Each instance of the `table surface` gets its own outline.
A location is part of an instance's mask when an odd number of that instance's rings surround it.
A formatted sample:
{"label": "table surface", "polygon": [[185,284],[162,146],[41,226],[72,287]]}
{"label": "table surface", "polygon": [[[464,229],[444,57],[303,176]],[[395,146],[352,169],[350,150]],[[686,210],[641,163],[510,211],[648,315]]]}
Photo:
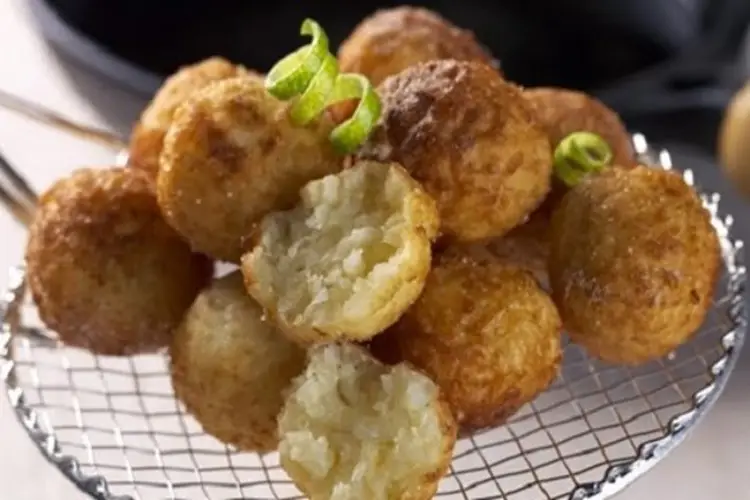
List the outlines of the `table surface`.
{"label": "table surface", "polygon": [[[746,349],[728,387],[713,410],[682,445],[649,473],[617,497],[622,500],[679,498],[683,500],[704,500],[708,498],[750,500],[750,417],[750,349]],[[0,8],[0,89],[34,100],[80,121],[124,132],[133,121],[144,104],[143,99],[122,90],[66,60],[47,45],[37,31],[26,0],[1,0]],[[58,176],[82,165],[107,165],[113,161],[111,151],[52,130],[13,114],[0,110],[0,146],[3,152],[23,173],[37,190],[45,188]],[[3,499],[24,500],[28,499],[71,500],[84,497],[61,474],[47,464],[16,421],[4,396],[0,400],[0,495]],[[707,187],[725,193],[724,200],[736,217],[740,237],[750,242],[750,206],[734,196],[716,168],[709,163],[698,166]],[[25,233],[8,214],[0,210],[0,232],[3,244],[0,248],[0,270],[18,262],[22,255]],[[0,272],[0,287],[6,286],[7,278]]]}

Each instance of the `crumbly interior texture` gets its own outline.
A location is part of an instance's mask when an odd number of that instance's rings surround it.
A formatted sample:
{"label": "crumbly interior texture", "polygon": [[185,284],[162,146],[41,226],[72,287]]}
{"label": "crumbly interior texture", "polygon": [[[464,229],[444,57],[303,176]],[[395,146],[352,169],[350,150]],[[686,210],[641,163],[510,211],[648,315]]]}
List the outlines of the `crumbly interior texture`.
{"label": "crumbly interior texture", "polygon": [[252,293],[280,319],[303,337],[368,338],[389,326],[419,295],[430,266],[430,241],[435,235],[437,227],[437,212],[433,202],[401,168],[393,164],[363,162],[352,168],[310,183],[302,191],[300,204],[290,211],[272,214],[264,219],[258,245],[243,261]]}
{"label": "crumbly interior texture", "polygon": [[448,468],[456,434],[455,425],[440,401],[437,386],[427,377],[402,364],[391,367],[381,364],[362,348],[352,345],[330,344],[312,351],[306,372],[294,381],[279,422],[281,464],[300,489],[313,500],[376,500],[429,499],[434,495],[439,480]]}

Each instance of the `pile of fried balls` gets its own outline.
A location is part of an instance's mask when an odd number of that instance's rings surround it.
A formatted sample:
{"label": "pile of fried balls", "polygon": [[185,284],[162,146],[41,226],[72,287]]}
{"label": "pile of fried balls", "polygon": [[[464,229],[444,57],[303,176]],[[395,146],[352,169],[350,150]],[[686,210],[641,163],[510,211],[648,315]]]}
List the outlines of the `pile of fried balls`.
{"label": "pile of fried balls", "polygon": [[[700,328],[711,304],[721,260],[718,238],[698,195],[676,173],[638,164],[627,131],[614,111],[582,92],[557,88],[522,88],[506,78],[493,58],[474,36],[433,12],[412,6],[377,11],[360,23],[338,49],[340,70],[362,74],[376,86],[383,111],[366,141],[352,154],[342,155],[330,143],[329,132],[353,111],[338,105],[303,127],[289,119],[290,104],[267,93],[263,74],[216,56],[183,68],[167,79],[133,128],[128,166],[80,168],[57,182],[40,197],[25,253],[29,286],[41,318],[63,345],[109,356],[130,356],[167,349],[174,393],[209,435],[240,450],[260,453],[279,452],[282,466],[300,490],[312,500],[431,499],[448,469],[457,435],[500,425],[549,386],[560,373],[564,334],[602,362],[634,365],[666,356]],[[569,186],[555,175],[555,151],[565,138],[580,131],[597,135],[611,151],[609,165]],[[224,274],[214,272],[218,262],[232,265]]]}

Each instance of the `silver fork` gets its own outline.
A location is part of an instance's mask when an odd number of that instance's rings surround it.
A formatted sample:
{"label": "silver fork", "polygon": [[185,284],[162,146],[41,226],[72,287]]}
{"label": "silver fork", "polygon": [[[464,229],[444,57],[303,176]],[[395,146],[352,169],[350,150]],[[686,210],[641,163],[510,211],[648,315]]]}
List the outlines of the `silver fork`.
{"label": "silver fork", "polygon": [[[100,144],[111,148],[118,153],[115,164],[120,166],[128,162],[127,145],[124,139],[111,132],[81,124],[65,117],[56,112],[0,89],[0,107],[82,139]],[[26,227],[31,223],[35,206],[37,201],[37,195],[28,183],[8,161],[0,150],[0,201],[20,224]]]}
{"label": "silver fork", "polygon": [[9,162],[0,150],[0,201],[17,221],[25,227],[29,226],[33,218],[34,211],[37,201],[37,195],[27,182]]}
{"label": "silver fork", "polygon": [[98,143],[120,151],[127,147],[124,139],[111,132],[92,127],[78,123],[42,106],[2,90],[0,90],[0,107],[22,115],[28,118],[55,128],[83,139]]}

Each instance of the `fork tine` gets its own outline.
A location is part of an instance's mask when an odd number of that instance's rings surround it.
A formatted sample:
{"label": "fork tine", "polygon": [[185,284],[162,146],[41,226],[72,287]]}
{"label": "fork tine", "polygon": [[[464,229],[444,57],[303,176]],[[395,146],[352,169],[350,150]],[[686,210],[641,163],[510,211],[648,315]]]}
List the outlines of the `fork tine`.
{"label": "fork tine", "polygon": [[0,170],[8,179],[11,184],[25,200],[28,205],[35,206],[37,201],[37,195],[24,178],[13,168],[0,150]]}
{"label": "fork tine", "polygon": [[[3,175],[0,178],[0,202],[22,226],[28,227],[32,221],[37,197],[35,193],[30,187],[23,177],[14,169],[4,156],[0,152],[0,171]],[[9,189],[8,184],[9,182],[14,189]]]}
{"label": "fork tine", "polygon": [[33,213],[29,208],[22,204],[6,191],[5,187],[0,184],[0,202],[21,225],[28,227],[31,223],[33,219]]}
{"label": "fork tine", "polygon": [[66,118],[53,111],[2,90],[0,90],[0,107],[19,113],[29,118],[55,127],[82,138],[94,141],[117,150],[121,150],[126,148],[125,141],[114,133],[80,124]]}

